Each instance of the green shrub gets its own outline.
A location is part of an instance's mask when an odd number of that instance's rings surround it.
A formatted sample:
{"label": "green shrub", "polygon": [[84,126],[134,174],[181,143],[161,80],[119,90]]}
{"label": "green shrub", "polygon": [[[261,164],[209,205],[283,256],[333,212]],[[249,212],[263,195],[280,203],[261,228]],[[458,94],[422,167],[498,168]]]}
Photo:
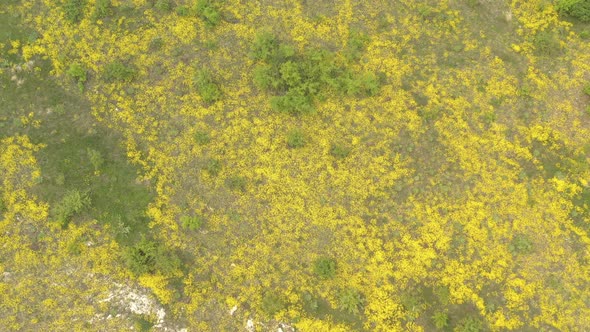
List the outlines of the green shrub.
{"label": "green shrub", "polygon": [[470,316],[461,320],[457,326],[454,329],[455,332],[478,332],[483,330],[483,325],[482,321],[476,318]]}
{"label": "green shrub", "polygon": [[194,84],[198,92],[205,103],[210,104],[217,101],[221,99],[221,91],[218,86],[213,80],[210,72],[203,70],[197,72],[194,78]]}
{"label": "green shrub", "polygon": [[176,11],[177,15],[186,17],[190,15],[190,8],[187,6],[183,5],[176,7]]}
{"label": "green shrub", "polygon": [[432,319],[433,323],[437,329],[443,329],[449,326],[449,318],[447,314],[448,313],[437,311],[437,312],[436,311],[432,317]]}
{"label": "green shrub", "polygon": [[350,314],[357,314],[359,313],[364,301],[363,300],[361,293],[357,290],[353,288],[346,288],[340,292],[338,297],[339,301],[339,309],[346,311]]}
{"label": "green shrub", "polygon": [[231,190],[240,191],[244,192],[246,189],[247,181],[245,177],[239,176],[232,176],[226,180],[226,184]]}
{"label": "green shrub", "polygon": [[196,143],[200,145],[205,145],[209,143],[211,139],[210,140],[210,136],[207,132],[201,131],[196,131],[194,135],[193,136]]}
{"label": "green shrub", "polygon": [[94,10],[92,16],[93,20],[98,20],[103,19],[111,15],[112,13],[112,5],[111,0],[96,0],[94,7]]}
{"label": "green shrub", "polygon": [[286,305],[284,301],[276,294],[272,292],[267,292],[262,299],[262,310],[268,317],[272,318],[275,314],[284,309],[285,309]]}
{"label": "green shrub", "polygon": [[356,30],[352,30],[350,33],[346,48],[344,54],[348,61],[356,61],[360,59],[366,47],[366,45],[370,39],[369,39],[368,35]]}
{"label": "green shrub", "polygon": [[202,226],[203,222],[202,218],[198,216],[182,216],[180,219],[181,226],[186,229],[193,230],[193,231],[198,229]]}
{"label": "green shrub", "polygon": [[84,83],[86,82],[87,78],[87,74],[86,70],[82,67],[82,65],[76,62],[71,64],[67,72],[68,75],[74,79],[77,83],[80,90],[81,91],[83,91],[84,87]]}
{"label": "green shrub", "polygon": [[163,47],[164,43],[163,39],[160,37],[155,37],[150,41],[149,48],[152,51],[157,51],[161,49]]}
{"label": "green shrub", "polygon": [[587,84],[583,89],[583,91],[586,95],[590,97],[590,84]]}
{"label": "green shrub", "polygon": [[293,130],[291,130],[287,135],[286,142],[288,147],[293,148],[300,148],[304,146],[305,146],[306,142],[305,137],[302,131],[297,129]]}
{"label": "green shrub", "polygon": [[581,21],[582,22],[590,22],[590,1],[586,0],[557,0],[556,7],[559,12],[568,15]]}
{"label": "green shrub", "polygon": [[66,193],[60,202],[55,205],[52,209],[52,213],[56,220],[63,228],[67,227],[72,217],[82,211],[90,205],[90,199],[87,193],[82,193],[77,190],[73,190]]}
{"label": "green shrub", "polygon": [[63,8],[66,20],[72,23],[77,23],[83,18],[84,12],[84,8],[86,4],[86,0],[66,0],[63,6]]}
{"label": "green shrub", "polygon": [[527,235],[523,234],[516,234],[512,240],[509,245],[509,250],[514,254],[529,254],[533,252],[533,244],[531,240]]}
{"label": "green shrub", "polygon": [[113,61],[105,66],[103,73],[103,78],[108,82],[120,81],[121,82],[130,82],[134,80],[137,74],[136,70],[133,66],[127,65],[119,61]]}
{"label": "green shrub", "polygon": [[[378,93],[381,82],[379,77],[372,73],[357,75],[336,64],[336,57],[329,51],[318,49],[313,49],[298,55],[292,46],[280,43],[277,37],[267,32],[256,35],[251,48],[250,56],[254,59],[259,61],[253,72],[253,82],[258,88],[269,91],[274,95],[270,101],[271,107],[278,111],[293,114],[311,113],[315,110],[314,103],[316,99],[322,100],[330,89],[353,96],[371,96]],[[353,49],[358,50],[362,37],[357,37],[351,43]]]}
{"label": "green shrub", "polygon": [[324,257],[317,259],[314,263],[314,273],[323,279],[329,279],[333,278],[336,274],[336,261],[331,258]]}
{"label": "green shrub", "polygon": [[102,155],[99,151],[89,148],[87,148],[87,154],[90,161],[93,166],[95,171],[98,171],[104,162],[104,159]]}
{"label": "green shrub", "polygon": [[212,0],[198,0],[194,5],[193,9],[197,16],[204,21],[205,25],[209,27],[214,27],[220,23],[221,19],[221,15],[217,7]]}
{"label": "green shrub", "polygon": [[154,6],[157,9],[161,11],[170,11],[172,8],[172,4],[170,0],[157,0]]}
{"label": "green shrub", "polygon": [[535,52],[540,55],[549,56],[554,56],[559,54],[561,50],[561,47],[557,38],[554,32],[545,30],[539,32],[535,35],[533,39],[533,43],[535,47]]}
{"label": "green shrub", "polygon": [[209,159],[206,164],[204,168],[211,176],[217,176],[221,170],[221,164],[218,160],[214,159]]}
{"label": "green shrub", "polygon": [[331,148],[330,150],[330,154],[335,157],[341,159],[342,159],[346,158],[349,154],[351,150],[349,147],[341,144],[334,143]]}
{"label": "green shrub", "polygon": [[170,275],[180,267],[180,260],[175,254],[156,242],[143,237],[140,241],[133,246],[127,249],[124,253],[124,257],[128,267],[134,275],[151,274],[158,272],[162,273],[164,275]]}

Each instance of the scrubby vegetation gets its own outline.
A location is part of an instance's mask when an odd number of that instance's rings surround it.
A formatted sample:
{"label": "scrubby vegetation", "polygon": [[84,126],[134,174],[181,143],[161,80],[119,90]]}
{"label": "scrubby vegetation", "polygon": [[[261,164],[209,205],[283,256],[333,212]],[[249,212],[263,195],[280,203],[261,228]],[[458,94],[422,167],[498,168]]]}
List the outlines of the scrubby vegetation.
{"label": "scrubby vegetation", "polygon": [[590,29],[588,0],[443,1],[397,1],[79,0],[10,0],[0,5],[0,326],[7,331],[242,331],[537,331],[582,331],[590,325]]}

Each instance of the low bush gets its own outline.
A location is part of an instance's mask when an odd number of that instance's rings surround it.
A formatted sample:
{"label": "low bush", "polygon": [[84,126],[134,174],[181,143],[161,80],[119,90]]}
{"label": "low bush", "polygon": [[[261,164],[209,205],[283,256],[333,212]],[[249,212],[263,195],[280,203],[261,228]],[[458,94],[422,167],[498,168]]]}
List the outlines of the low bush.
{"label": "low bush", "polygon": [[111,0],[96,0],[94,7],[94,10],[92,15],[92,19],[96,21],[96,20],[100,20],[112,15],[112,5]]}
{"label": "low bush", "polygon": [[583,88],[583,92],[588,96],[590,97],[590,83],[588,84]]}
{"label": "low bush", "polygon": [[193,136],[196,143],[200,145],[205,145],[209,143],[211,139],[208,133],[203,131],[196,131],[194,135]]}
{"label": "low bush", "polygon": [[526,235],[522,234],[516,234],[512,240],[509,245],[509,250],[514,254],[528,254],[533,252],[533,243],[530,238]]}
{"label": "low bush", "polygon": [[316,260],[313,265],[314,269],[314,273],[323,279],[328,279],[333,278],[336,274],[336,263],[335,259],[323,257]]}
{"label": "low bush", "polygon": [[120,61],[113,61],[105,66],[103,73],[103,77],[105,81],[110,82],[120,81],[121,82],[130,82],[134,80],[137,75],[136,69],[132,66],[124,64]]}
{"label": "low bush", "polygon": [[241,176],[232,176],[226,180],[226,184],[231,190],[240,191],[244,192],[246,190],[247,182],[246,178]]}
{"label": "low bush", "polygon": [[66,0],[63,6],[65,17],[67,21],[73,24],[77,23],[82,20],[84,13],[84,8],[86,5],[86,0]]}
{"label": "low bush", "polygon": [[351,150],[348,146],[342,144],[334,143],[331,148],[330,150],[330,154],[335,157],[341,159],[342,159],[346,158],[349,154]]}
{"label": "low bush", "polygon": [[148,240],[143,238],[133,246],[127,249],[124,253],[124,257],[128,267],[134,275],[138,276],[144,274],[152,274],[159,272],[165,275],[170,275],[179,268],[181,263],[179,258],[175,254],[153,240]]}
{"label": "low bush", "polygon": [[276,294],[272,292],[267,292],[262,299],[262,310],[268,317],[272,318],[275,314],[284,309],[285,309],[286,305],[284,301]]}
{"label": "low bush", "polygon": [[161,11],[170,11],[172,8],[172,4],[170,0],[157,0],[155,4],[154,5],[155,8]]}
{"label": "low bush", "polygon": [[82,65],[76,62],[71,64],[67,72],[67,74],[77,82],[78,87],[82,93],[84,88],[84,84],[87,80],[87,74],[86,70],[82,67]]}
{"label": "low bush", "polygon": [[193,230],[193,231],[198,229],[202,226],[203,222],[203,219],[199,216],[181,216],[180,221],[181,225],[184,229]]}
{"label": "low bush", "polygon": [[576,19],[580,20],[582,22],[590,22],[590,1],[586,0],[557,0],[556,7],[558,11]]}
{"label": "low bush", "polygon": [[288,147],[293,148],[300,148],[306,145],[306,140],[304,134],[301,130],[297,129],[295,129],[290,131],[287,135],[286,142]]}
{"label": "low bush", "polygon": [[483,325],[482,321],[476,318],[470,316],[461,320],[457,326],[453,329],[453,331],[458,332],[479,332],[483,330]]}
{"label": "low bush", "polygon": [[90,205],[90,199],[87,193],[83,193],[77,190],[73,190],[66,193],[60,202],[55,205],[52,209],[52,214],[56,219],[56,221],[63,227],[61,228],[66,228],[74,215],[78,214]]}
{"label": "low bush", "polygon": [[361,293],[357,290],[353,288],[346,288],[340,292],[338,298],[339,304],[339,308],[351,314],[358,314],[362,307],[364,301]]}
{"label": "low bush", "polygon": [[218,25],[221,21],[221,15],[219,9],[215,3],[211,0],[198,0],[195,4],[193,8],[194,13],[200,18],[204,21],[205,25],[209,27],[214,27]]}
{"label": "low bush", "polygon": [[216,159],[209,159],[205,165],[204,169],[212,176],[217,176],[221,170],[221,162]]}
{"label": "low bush", "polygon": [[218,86],[214,81],[210,72],[205,70],[201,70],[196,73],[194,80],[194,85],[201,97],[205,103],[210,104],[220,100],[222,95],[221,91]]}
{"label": "low bush", "polygon": [[101,153],[95,149],[87,148],[87,154],[90,161],[93,166],[95,171],[98,171],[104,163],[104,159]]}
{"label": "low bush", "polygon": [[440,330],[447,328],[449,325],[449,318],[447,314],[444,312],[438,311],[432,316],[432,320],[435,327]]}

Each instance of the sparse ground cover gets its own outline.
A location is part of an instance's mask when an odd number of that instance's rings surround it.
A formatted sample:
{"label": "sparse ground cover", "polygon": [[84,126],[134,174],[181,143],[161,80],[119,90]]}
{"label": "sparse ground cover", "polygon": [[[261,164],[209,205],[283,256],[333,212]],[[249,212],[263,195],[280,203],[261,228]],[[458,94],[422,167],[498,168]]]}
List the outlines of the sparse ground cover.
{"label": "sparse ground cover", "polygon": [[[9,2],[2,10],[0,124],[3,234],[19,234],[3,252],[3,257],[20,257],[13,263],[2,261],[1,297],[22,297],[0,316],[11,328],[82,326],[89,331],[116,327],[109,313],[125,326],[156,330],[165,327],[156,313],[115,315],[125,309],[88,300],[80,311],[62,312],[74,300],[54,284],[35,297],[27,285],[35,281],[48,284],[47,278],[74,274],[85,282],[67,284],[84,296],[112,294],[115,290],[106,286],[109,279],[145,287],[165,310],[168,327],[202,331],[291,328],[303,331],[392,331],[581,330],[590,325],[590,225],[590,96],[590,49],[583,1],[351,1],[251,1],[38,0]],[[27,306],[43,317],[32,320],[18,311]],[[49,248],[59,248],[46,263]],[[45,263],[48,273],[34,274]],[[93,283],[90,274],[104,276]]]}

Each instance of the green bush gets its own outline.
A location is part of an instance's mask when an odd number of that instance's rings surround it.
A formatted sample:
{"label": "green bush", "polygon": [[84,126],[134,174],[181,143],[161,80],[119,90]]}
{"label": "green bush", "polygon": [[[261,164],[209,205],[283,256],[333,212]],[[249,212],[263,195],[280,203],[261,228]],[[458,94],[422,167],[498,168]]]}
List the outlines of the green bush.
{"label": "green bush", "polygon": [[161,11],[170,11],[172,8],[172,4],[170,0],[157,0],[154,6],[157,9]]}
{"label": "green bush", "polygon": [[590,97],[590,84],[587,84],[583,89],[583,91],[586,95]]}
{"label": "green bush", "polygon": [[198,216],[182,216],[180,219],[181,226],[185,229],[193,230],[193,231],[198,229],[202,226],[203,222],[202,218]]}
{"label": "green bush", "polygon": [[112,5],[111,0],[96,0],[94,7],[94,10],[92,16],[93,20],[98,20],[103,19],[111,15],[112,13]]}
{"label": "green bush", "polygon": [[449,326],[449,319],[448,314],[444,312],[436,311],[432,317],[433,324],[434,324],[436,328],[440,330],[445,328]]}
{"label": "green bush", "polygon": [[268,317],[272,318],[275,314],[284,309],[285,309],[286,305],[278,295],[272,292],[267,292],[262,299],[262,310]]}
{"label": "green bush", "polygon": [[203,70],[199,70],[196,74],[194,78],[194,85],[201,97],[205,103],[210,104],[217,101],[221,99],[222,94],[217,84],[213,81],[212,76],[210,72]]}
{"label": "green bush", "polygon": [[293,148],[300,148],[304,146],[305,146],[306,142],[305,136],[301,130],[295,129],[296,130],[291,130],[287,135],[286,142],[288,147]]}
{"label": "green bush", "polygon": [[84,8],[86,4],[86,0],[66,0],[63,6],[63,8],[66,20],[72,23],[77,23],[83,18],[84,12]]}
{"label": "green bush", "polygon": [[102,155],[99,151],[89,148],[87,148],[87,154],[90,161],[93,166],[95,171],[98,171],[104,163],[104,159]]}
{"label": "green bush", "polygon": [[349,147],[341,144],[334,143],[331,148],[330,150],[330,154],[335,157],[341,159],[342,159],[346,158],[349,154],[351,150]]}
{"label": "green bush", "polygon": [[244,192],[246,189],[247,181],[245,177],[239,176],[232,176],[226,180],[226,184],[231,190],[240,191]]}
{"label": "green bush", "polygon": [[579,20],[582,22],[590,22],[590,1],[586,0],[558,0],[556,6],[557,10],[561,13],[563,13]]}
{"label": "green bush", "polygon": [[347,44],[344,54],[348,61],[358,61],[361,57],[366,47],[366,45],[370,39],[369,39],[368,35],[356,30],[352,30],[350,33]]}
{"label": "green bush", "polygon": [[206,164],[204,168],[211,176],[217,176],[221,170],[221,162],[215,159],[209,159]]}
{"label": "green bush", "polygon": [[[371,96],[378,93],[381,82],[379,77],[372,73],[356,75],[337,64],[335,55],[329,51],[318,49],[312,49],[298,55],[292,46],[280,42],[276,36],[265,32],[256,36],[251,47],[250,56],[255,60],[259,61],[253,72],[253,81],[256,86],[273,94],[270,100],[271,107],[278,111],[293,114],[313,113],[315,109],[314,104],[316,99],[322,100],[330,90],[354,96]],[[356,37],[351,43],[353,49],[359,50],[361,37]]]}
{"label": "green bush", "polygon": [[533,44],[535,47],[535,52],[539,55],[549,56],[553,56],[558,55],[561,51],[561,47],[557,38],[554,32],[545,30],[539,32],[534,36],[533,40]]}
{"label": "green bush", "polygon": [[364,301],[363,300],[361,293],[357,290],[353,288],[346,288],[340,292],[338,297],[339,301],[339,308],[351,314],[357,314],[359,313]]}
{"label": "green bush", "polygon": [[127,249],[124,253],[124,257],[128,267],[134,275],[151,274],[158,272],[162,273],[164,275],[170,275],[179,268],[181,263],[179,258],[175,254],[156,242],[143,237],[140,241],[133,246]]}
{"label": "green bush", "polygon": [[527,235],[523,234],[516,234],[512,240],[509,245],[509,250],[514,254],[529,254],[533,252],[533,244],[531,240]]}
{"label": "green bush", "polygon": [[198,0],[195,4],[193,8],[194,11],[197,16],[204,21],[205,25],[209,27],[214,27],[220,23],[221,19],[221,15],[217,7],[212,0]]}
{"label": "green bush", "polygon": [[105,66],[103,73],[103,78],[108,82],[113,82],[117,81],[124,82],[130,82],[134,80],[137,74],[136,70],[133,66],[127,65],[119,61],[113,61]]}
{"label": "green bush", "polygon": [[63,228],[67,227],[72,217],[82,211],[90,205],[90,199],[87,193],[82,193],[77,190],[73,190],[66,193],[60,202],[55,205],[52,209],[52,214]]}
{"label": "green bush", "polygon": [[205,145],[209,143],[211,139],[210,140],[210,136],[207,132],[201,131],[196,131],[194,135],[193,136],[196,143],[200,145]]}
{"label": "green bush", "polygon": [[190,8],[187,6],[183,5],[176,7],[176,11],[177,15],[186,17],[190,15]]}
{"label": "green bush", "polygon": [[314,263],[314,273],[323,279],[328,279],[333,278],[336,274],[336,263],[335,259],[323,257],[318,259]]}
{"label": "green bush", "polygon": [[482,321],[476,318],[470,316],[461,320],[457,326],[454,329],[455,332],[479,332],[483,330],[483,325]]}
{"label": "green bush", "polygon": [[84,84],[87,80],[87,74],[86,70],[82,67],[82,65],[76,62],[71,64],[67,72],[68,75],[74,79],[77,83],[80,90],[82,92],[84,88]]}

